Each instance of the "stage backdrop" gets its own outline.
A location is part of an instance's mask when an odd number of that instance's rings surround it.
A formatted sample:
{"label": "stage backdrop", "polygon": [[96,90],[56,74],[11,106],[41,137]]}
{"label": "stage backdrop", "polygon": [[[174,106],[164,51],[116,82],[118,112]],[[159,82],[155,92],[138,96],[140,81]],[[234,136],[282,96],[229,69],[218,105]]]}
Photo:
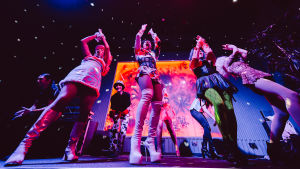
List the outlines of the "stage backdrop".
{"label": "stage backdrop", "polygon": [[[202,137],[203,133],[203,129],[197,121],[193,119],[189,111],[189,108],[196,95],[195,83],[196,79],[193,73],[189,68],[189,61],[158,61],[157,64],[158,71],[160,72],[160,77],[165,86],[169,95],[169,100],[170,104],[173,108],[176,113],[176,118],[173,119],[173,126],[176,132],[177,137]],[[118,80],[122,80],[126,86],[125,91],[131,94],[130,119],[127,132],[127,136],[132,136],[134,127],[137,106],[141,97],[141,92],[139,87],[135,79],[137,71],[138,65],[136,62],[119,62],[117,65],[115,74],[114,83]],[[148,136],[149,117],[151,109],[150,107],[145,123],[143,132],[143,136]],[[104,129],[105,130],[111,129],[113,122],[107,114]],[[217,128],[212,126],[212,136],[221,138],[221,134]],[[170,136],[165,126],[164,125],[163,136]],[[112,95],[117,92],[113,88]],[[207,117],[210,122],[212,120]],[[107,112],[109,112],[109,108]]]}

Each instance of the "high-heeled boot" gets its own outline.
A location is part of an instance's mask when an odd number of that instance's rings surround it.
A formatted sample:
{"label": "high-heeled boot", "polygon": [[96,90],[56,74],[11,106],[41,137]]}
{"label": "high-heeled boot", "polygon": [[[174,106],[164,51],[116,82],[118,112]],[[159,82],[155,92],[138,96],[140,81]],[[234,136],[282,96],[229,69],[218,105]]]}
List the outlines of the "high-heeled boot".
{"label": "high-heeled boot", "polygon": [[75,123],[72,129],[68,143],[67,148],[66,146],[65,152],[63,158],[63,160],[68,161],[76,161],[78,160],[78,156],[76,154],[76,150],[77,144],[79,140],[79,139],[84,132],[84,131],[86,124],[85,122],[75,122]]}
{"label": "high-heeled boot", "polygon": [[201,150],[202,156],[204,159],[206,156],[210,158],[211,156],[209,153],[208,149],[207,148],[207,140],[205,139],[203,139]]}
{"label": "high-heeled boot", "polygon": [[176,156],[178,157],[180,156],[180,152],[178,146],[177,139],[175,131],[173,127],[172,120],[170,119],[166,120],[165,121],[166,125],[171,137],[175,147]]}
{"label": "high-heeled boot", "polygon": [[159,162],[161,159],[161,153],[157,152],[155,148],[155,144],[156,132],[160,116],[160,114],[162,103],[161,101],[153,101],[152,104],[152,111],[151,111],[149,127],[148,136],[146,140],[145,141],[145,145],[148,149],[150,154],[150,158],[151,162]]}
{"label": "high-heeled boot", "polygon": [[150,161],[154,163],[157,162],[159,162],[161,159],[161,153],[157,152],[155,148],[155,139],[153,138],[147,138],[144,143],[144,145],[148,150],[150,154]]}
{"label": "high-heeled boot", "polygon": [[222,156],[218,154],[213,144],[212,140],[210,140],[208,141],[209,145],[209,152],[210,154],[212,159],[216,159],[214,158],[221,159],[222,157]]}
{"label": "high-heeled boot", "polygon": [[142,90],[142,96],[140,102],[139,102],[136,115],[134,133],[132,137],[131,138],[131,146],[129,159],[129,163],[132,164],[141,164],[142,162],[142,155],[140,150],[142,133],[144,122],[145,119],[148,111],[149,105],[152,99],[153,94],[153,90],[151,89],[146,89]]}
{"label": "high-heeled boot", "polygon": [[46,129],[51,123],[55,121],[60,117],[61,113],[59,113],[51,109],[47,109],[42,113],[38,119],[33,125],[31,128],[26,134],[24,138],[16,149],[13,153],[5,163],[5,166],[14,166],[21,165],[24,160],[26,153],[27,155],[28,150],[31,146],[32,145],[32,141],[37,139],[40,135],[40,133]]}
{"label": "high-heeled boot", "polygon": [[178,144],[175,144],[175,149],[177,158],[178,157],[180,157],[180,153],[179,149]]}

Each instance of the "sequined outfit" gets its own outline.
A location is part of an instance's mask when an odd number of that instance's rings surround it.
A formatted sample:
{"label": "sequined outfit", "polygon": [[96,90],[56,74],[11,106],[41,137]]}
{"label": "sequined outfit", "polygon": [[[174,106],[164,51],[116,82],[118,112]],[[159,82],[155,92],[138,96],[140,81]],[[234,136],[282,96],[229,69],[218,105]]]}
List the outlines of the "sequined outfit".
{"label": "sequined outfit", "polygon": [[142,49],[136,53],[136,57],[137,61],[139,64],[138,73],[136,79],[137,81],[138,79],[138,78],[144,75],[149,75],[151,79],[155,82],[160,83],[159,76],[159,74],[156,67],[156,57],[155,52],[151,51],[147,51],[147,50]]}
{"label": "sequined outfit", "polygon": [[255,83],[258,79],[267,77],[271,77],[271,74],[260,71],[252,68],[247,64],[241,61],[236,61],[238,62],[233,62],[227,69],[229,72],[242,78],[242,83],[250,85]]}

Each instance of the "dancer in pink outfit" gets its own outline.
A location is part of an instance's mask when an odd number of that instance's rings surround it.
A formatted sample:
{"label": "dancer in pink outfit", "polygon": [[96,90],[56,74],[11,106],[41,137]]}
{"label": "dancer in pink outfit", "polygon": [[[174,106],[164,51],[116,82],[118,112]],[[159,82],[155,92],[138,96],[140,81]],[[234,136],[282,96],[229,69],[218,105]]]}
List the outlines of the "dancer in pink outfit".
{"label": "dancer in pink outfit", "polygon": [[248,53],[245,49],[238,48],[234,45],[230,44],[226,44],[222,46],[224,50],[231,50],[232,54],[228,57],[224,56],[217,59],[216,63],[217,71],[223,75],[224,77],[228,77],[229,75],[236,76],[242,78],[243,85],[245,85],[257,93],[265,96],[265,97],[271,105],[275,114],[271,126],[270,143],[268,143],[268,153],[272,161],[277,161],[282,154],[280,144],[279,146],[280,139],[286,123],[290,114],[296,122],[300,127],[300,96],[296,92],[268,79],[272,76],[269,74],[252,68],[246,63],[244,61],[246,58]]}
{"label": "dancer in pink outfit", "polygon": [[175,147],[176,154],[179,158],[180,154],[179,149],[177,141],[176,134],[173,127],[172,120],[172,119],[176,118],[176,114],[172,108],[169,103],[169,98],[165,88],[164,87],[163,94],[163,101],[160,118],[157,129],[157,152],[162,153],[162,137],[163,127],[163,123],[165,123],[167,128],[169,132]]}
{"label": "dancer in pink outfit", "polygon": [[[42,113],[38,119],[27,133],[24,138],[9,159],[5,162],[5,166],[21,165],[24,160],[25,156],[32,144],[32,141],[37,139],[42,131],[43,131],[51,124],[59,118],[65,106],[76,96],[80,97],[80,115],[78,121],[74,124],[67,147],[66,147],[63,160],[72,161],[78,160],[78,157],[75,151],[77,143],[81,135],[83,134],[85,126],[93,104],[98,97],[101,83],[101,77],[106,75],[109,70],[109,68],[112,58],[109,46],[104,35],[100,29],[96,33],[81,40],[85,56],[80,65],[75,68],[60,82],[61,90],[57,97]],[[104,45],[100,45],[96,46],[95,52],[92,56],[87,43],[94,39],[103,41]]]}

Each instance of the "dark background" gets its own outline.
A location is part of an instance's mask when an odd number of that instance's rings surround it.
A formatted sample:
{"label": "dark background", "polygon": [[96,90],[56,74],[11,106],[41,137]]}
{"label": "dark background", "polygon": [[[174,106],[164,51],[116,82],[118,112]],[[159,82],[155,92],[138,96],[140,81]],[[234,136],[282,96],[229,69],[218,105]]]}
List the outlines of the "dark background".
{"label": "dark background", "polygon": [[[281,32],[286,33],[299,32],[293,21],[288,22],[290,17],[299,22],[300,5],[298,0],[240,0],[236,2],[229,0],[122,0],[35,0],[29,1],[19,0],[3,2],[1,13],[2,20],[1,33],[0,97],[1,101],[0,117],[2,125],[10,118],[12,114],[23,106],[31,106],[33,102],[33,93],[37,76],[42,73],[48,72],[52,74],[57,83],[66,76],[69,71],[79,64],[84,56],[81,51],[80,39],[95,33],[98,28],[102,29],[110,46],[114,58],[110,73],[103,80],[102,88],[110,87],[114,74],[114,69],[118,61],[134,61],[133,48],[135,37],[141,25],[147,23],[148,27],[147,32],[151,27],[156,32],[162,41],[162,49],[160,60],[184,60],[188,58],[189,51],[195,43],[195,37],[198,33],[207,40],[217,56],[225,54],[220,45],[228,42],[244,48],[248,48],[249,41],[258,33],[271,24],[285,21],[289,23],[282,27]],[[268,71],[265,60],[253,57],[251,62],[254,67],[258,67],[262,70]],[[96,42],[90,42],[90,48],[93,53]],[[147,34],[144,38],[150,38]],[[260,48],[265,47],[261,44]]]}

